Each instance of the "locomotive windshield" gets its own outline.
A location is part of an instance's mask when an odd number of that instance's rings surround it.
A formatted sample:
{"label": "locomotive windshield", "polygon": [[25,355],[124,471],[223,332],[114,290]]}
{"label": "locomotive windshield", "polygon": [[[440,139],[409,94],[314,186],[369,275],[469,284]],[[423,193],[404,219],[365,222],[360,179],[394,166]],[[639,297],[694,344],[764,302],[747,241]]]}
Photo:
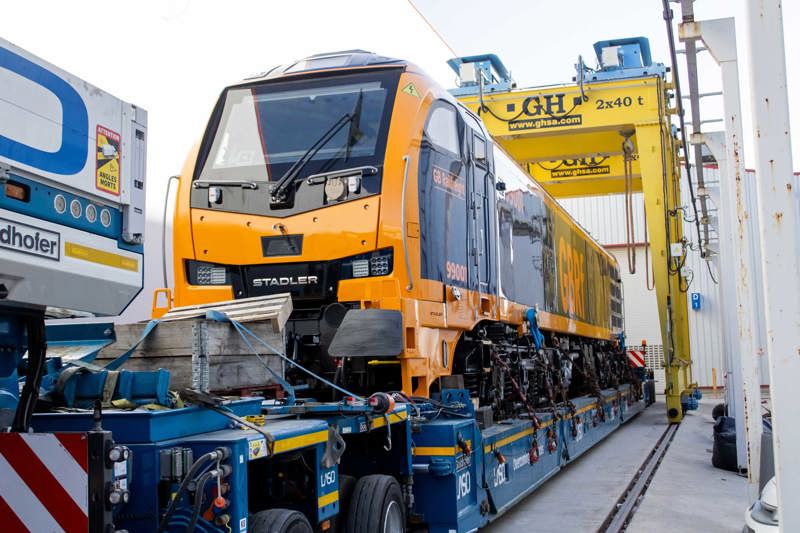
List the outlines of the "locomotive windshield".
{"label": "locomotive windshield", "polygon": [[[357,186],[350,185],[347,191],[356,197],[380,192],[380,177],[391,110],[399,72],[387,71],[268,83],[227,90],[210,127],[214,137],[207,136],[197,166],[202,169],[197,177],[201,182],[223,185],[232,182],[272,182],[266,186],[252,188],[263,196],[280,184],[292,199],[290,208],[295,206],[294,198],[310,209],[329,203],[325,191],[325,175],[352,168],[375,167],[362,172]],[[301,178],[324,174],[311,184]],[[229,205],[230,210],[238,211],[237,206]],[[269,198],[262,200],[269,209]]]}

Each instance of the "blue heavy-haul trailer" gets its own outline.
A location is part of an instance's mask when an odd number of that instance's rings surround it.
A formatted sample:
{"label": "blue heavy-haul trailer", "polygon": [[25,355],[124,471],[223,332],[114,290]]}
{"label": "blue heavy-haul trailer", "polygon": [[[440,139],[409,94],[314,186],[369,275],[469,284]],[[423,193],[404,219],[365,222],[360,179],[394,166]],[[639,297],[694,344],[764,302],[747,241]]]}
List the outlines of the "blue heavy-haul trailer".
{"label": "blue heavy-haul trailer", "polygon": [[[93,476],[106,468],[111,450],[118,456],[106,485],[116,487],[118,502],[110,507],[113,527],[133,532],[172,531],[234,531],[403,531],[407,524],[423,526],[432,532],[473,531],[493,520],[645,407],[628,385],[603,391],[602,398],[586,397],[573,399],[574,407],[536,413],[536,425],[527,419],[510,420],[480,428],[466,390],[446,390],[428,401],[393,402],[381,394],[366,400],[347,399],[337,403],[300,402],[295,405],[271,406],[259,398],[238,398],[213,408],[203,405],[152,411],[106,411],[95,417],[92,412],[39,414],[33,417],[34,434],[12,436],[19,441],[39,435],[81,435],[83,445],[68,448],[68,452],[89,458],[88,490],[93,496]],[[96,435],[103,435],[107,444],[96,458],[93,443]],[[222,408],[232,416],[220,414]]]}

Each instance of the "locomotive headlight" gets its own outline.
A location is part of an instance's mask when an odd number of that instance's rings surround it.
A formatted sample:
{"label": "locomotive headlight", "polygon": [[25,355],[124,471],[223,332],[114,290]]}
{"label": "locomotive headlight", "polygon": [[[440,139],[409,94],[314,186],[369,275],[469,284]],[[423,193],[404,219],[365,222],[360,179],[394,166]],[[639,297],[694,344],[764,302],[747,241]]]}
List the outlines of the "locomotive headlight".
{"label": "locomotive headlight", "polygon": [[345,178],[328,178],[325,184],[324,190],[327,201],[337,201],[343,199],[346,195],[346,190]]}
{"label": "locomotive headlight", "polygon": [[355,194],[359,191],[361,183],[361,178],[360,174],[355,176],[351,176],[347,178],[348,193]]}
{"label": "locomotive headlight", "polygon": [[352,273],[354,278],[365,277],[370,275],[370,261],[366,259],[360,259],[352,261]]}
{"label": "locomotive headlight", "polygon": [[228,281],[227,269],[225,266],[193,261],[187,261],[187,271],[189,283],[193,285],[228,285],[232,282]]}
{"label": "locomotive headlight", "polygon": [[385,248],[373,252],[347,258],[342,261],[342,268],[341,273],[342,279],[362,278],[373,276],[384,276],[390,274],[393,268],[393,248]]}
{"label": "locomotive headlight", "polygon": [[225,285],[226,275],[225,267],[205,266],[206,265],[197,267],[197,280],[199,285]]}
{"label": "locomotive headlight", "polygon": [[381,276],[389,274],[390,270],[390,256],[384,255],[380,255],[378,256],[373,256],[369,261],[369,271],[370,275],[375,276]]}

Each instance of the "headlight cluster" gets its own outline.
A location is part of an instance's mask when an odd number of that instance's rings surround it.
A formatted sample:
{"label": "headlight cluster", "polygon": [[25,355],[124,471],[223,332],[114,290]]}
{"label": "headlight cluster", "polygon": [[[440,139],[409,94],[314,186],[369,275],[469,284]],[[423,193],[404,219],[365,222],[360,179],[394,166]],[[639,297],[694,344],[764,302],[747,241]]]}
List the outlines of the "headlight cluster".
{"label": "headlight cluster", "polygon": [[374,276],[383,276],[391,273],[393,266],[393,252],[392,248],[386,248],[367,254],[363,254],[342,260],[341,279],[354,278],[358,278]]}
{"label": "headlight cluster", "polygon": [[[304,275],[311,273],[322,275],[331,282],[337,279],[350,279],[390,275],[393,269],[393,248],[385,248],[376,251],[340,259],[316,263],[293,262],[289,263],[273,263],[261,265],[240,266],[234,265],[224,265],[190,260],[186,261],[186,269],[188,282],[192,285],[211,286],[238,285],[254,276],[253,269],[260,269],[261,275],[268,275],[263,273],[264,269],[275,270],[275,276]],[[288,274],[284,273],[290,265],[293,270]]]}
{"label": "headlight cluster", "polygon": [[228,274],[228,269],[224,266],[194,261],[187,261],[187,271],[189,283],[193,285],[227,285],[231,284]]}

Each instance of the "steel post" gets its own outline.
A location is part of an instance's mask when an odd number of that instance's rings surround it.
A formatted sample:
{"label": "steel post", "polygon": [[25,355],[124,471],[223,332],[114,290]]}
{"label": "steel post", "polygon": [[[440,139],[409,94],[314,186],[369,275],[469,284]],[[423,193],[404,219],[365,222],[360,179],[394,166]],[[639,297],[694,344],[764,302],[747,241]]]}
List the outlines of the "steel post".
{"label": "steel post", "polygon": [[795,396],[800,378],[800,241],[800,200],[798,196],[797,181],[793,174],[781,0],[747,0],[746,7],[748,64],[750,69],[751,107],[757,184],[757,200],[762,252],[761,259],[763,276],[764,312],[767,335],[766,349],[769,361],[774,454],[780,529],[785,532],[800,531],[800,506],[796,505],[800,489],[800,463],[796,456],[800,446],[800,404]]}
{"label": "steel post", "polygon": [[[763,351],[763,341],[760,337],[756,314],[760,305],[756,291],[755,264],[759,252],[752,241],[751,225],[755,223],[756,217],[747,210],[744,186],[745,172],[742,141],[741,108],[734,18],[727,18],[681,24],[681,39],[702,39],[709,51],[721,68],[725,132],[724,141],[715,141],[712,135],[705,139],[714,154],[724,160],[720,183],[720,209],[719,224],[721,251],[730,250],[730,257],[720,257],[721,270],[732,269],[727,273],[734,276],[735,298],[726,301],[735,303],[735,313],[731,313],[730,303],[724,311],[725,316],[736,320],[736,335],[729,344],[734,358],[738,355],[743,401],[736,406],[737,445],[743,435],[746,439],[746,464],[748,475],[748,488],[751,499],[757,498],[759,483],[759,463],[762,427],[761,415],[759,359]],[[723,332],[730,333],[729,327]]]}

